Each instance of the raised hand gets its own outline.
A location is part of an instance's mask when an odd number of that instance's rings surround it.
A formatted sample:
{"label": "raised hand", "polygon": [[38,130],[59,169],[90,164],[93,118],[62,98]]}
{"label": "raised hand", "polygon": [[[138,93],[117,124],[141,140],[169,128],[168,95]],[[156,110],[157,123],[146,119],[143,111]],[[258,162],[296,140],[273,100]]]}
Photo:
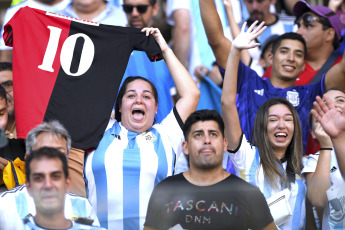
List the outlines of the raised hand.
{"label": "raised hand", "polygon": [[341,112],[335,108],[330,99],[327,95],[324,95],[325,103],[318,95],[315,102],[314,103],[314,108],[311,112],[314,116],[320,123],[327,134],[332,138],[336,138],[339,134],[344,133],[345,133],[345,107],[343,108]]}
{"label": "raised hand", "polygon": [[266,28],[266,26],[264,26],[264,22],[262,22],[255,28],[256,24],[257,26],[258,21],[256,21],[247,29],[249,30],[245,31],[246,23],[246,21],[242,26],[240,34],[233,40],[232,44],[232,48],[235,48],[239,50],[248,49],[256,47],[260,44],[258,43],[253,42],[255,38],[257,38]]}
{"label": "raised hand", "polygon": [[169,48],[166,42],[159,29],[157,28],[144,28],[140,31],[146,33],[146,36],[149,36],[149,34],[152,34],[155,39],[159,45],[163,53],[167,51]]}
{"label": "raised hand", "polygon": [[332,142],[330,137],[324,130],[319,122],[315,120],[313,124],[313,132],[318,141],[319,141],[321,149],[322,148],[331,148],[332,146]]}

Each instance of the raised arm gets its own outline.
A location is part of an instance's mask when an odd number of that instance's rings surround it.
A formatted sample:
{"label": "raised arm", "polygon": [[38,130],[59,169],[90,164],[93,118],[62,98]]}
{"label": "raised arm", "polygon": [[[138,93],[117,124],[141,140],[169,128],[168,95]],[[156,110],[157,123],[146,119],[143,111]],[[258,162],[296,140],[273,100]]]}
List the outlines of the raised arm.
{"label": "raised arm", "polygon": [[328,9],[329,7],[332,11],[336,12],[337,9],[342,5],[343,1],[344,0],[330,0],[328,3]]}
{"label": "raised arm", "polygon": [[173,17],[175,24],[172,35],[173,35],[174,44],[173,47],[174,52],[182,64],[188,69],[189,65],[190,47],[190,42],[191,44],[190,38],[191,34],[190,21],[190,13],[188,9],[179,9],[174,11],[173,16]]}
{"label": "raised arm", "polygon": [[172,77],[175,83],[176,88],[178,93],[180,97],[175,106],[183,122],[184,122],[191,113],[195,111],[199,101],[200,93],[199,89],[190,75],[184,66],[182,65],[173,52],[168,46],[166,42],[160,32],[158,28],[145,28],[141,31],[146,32],[147,35],[152,34],[161,48],[164,59]]}
{"label": "raised arm", "polygon": [[339,63],[331,67],[331,69],[326,73],[325,80],[325,85],[326,89],[329,89],[335,87],[341,88],[345,88],[345,51],[343,54],[342,61]]}
{"label": "raised arm", "polygon": [[240,33],[234,40],[232,44],[231,50],[228,58],[226,68],[223,85],[223,89],[221,98],[222,110],[222,114],[225,125],[225,136],[228,141],[228,149],[233,150],[237,148],[239,144],[242,132],[240,125],[238,113],[236,106],[237,85],[239,58],[240,60],[240,53],[242,50],[256,47],[259,44],[251,42],[262,33],[266,27],[262,28],[264,23],[261,23],[254,31],[253,29],[257,22],[255,22],[245,33],[244,29],[246,25],[245,22]]}
{"label": "raised arm", "polygon": [[[330,177],[331,155],[331,150],[326,150],[322,148],[332,148],[332,143],[330,138],[325,132],[322,127],[320,123],[316,121],[313,125],[312,131],[312,135],[316,137],[320,144],[321,149],[319,155],[315,172],[306,173],[307,186],[307,195],[313,206],[322,208],[326,205],[328,201],[326,192],[331,185]],[[313,158],[309,160],[314,160]]]}
{"label": "raised arm", "polygon": [[345,119],[345,107],[342,108],[342,112],[338,111],[333,105],[332,102],[327,95],[323,95],[327,105],[325,104],[319,96],[316,98],[316,102],[313,103],[315,108],[311,112],[320,123],[325,131],[331,138],[335,152],[337,157],[337,161],[343,178],[345,178]]}
{"label": "raised arm", "polygon": [[213,0],[199,0],[200,8],[201,15],[206,34],[208,39],[208,42],[211,47],[216,58],[217,63],[223,68],[225,68],[229,54],[231,46],[230,40],[225,37],[223,31],[222,25],[218,14],[215,6]]}
{"label": "raised arm", "polygon": [[[231,5],[231,0],[223,0],[223,2],[227,16],[228,22],[229,22],[230,30],[231,34],[233,38],[236,38],[240,32],[240,29],[237,23],[236,22],[233,12],[232,3]],[[249,65],[251,61],[251,57],[248,51],[247,50],[243,50],[241,53],[241,60],[245,65],[249,66]]]}

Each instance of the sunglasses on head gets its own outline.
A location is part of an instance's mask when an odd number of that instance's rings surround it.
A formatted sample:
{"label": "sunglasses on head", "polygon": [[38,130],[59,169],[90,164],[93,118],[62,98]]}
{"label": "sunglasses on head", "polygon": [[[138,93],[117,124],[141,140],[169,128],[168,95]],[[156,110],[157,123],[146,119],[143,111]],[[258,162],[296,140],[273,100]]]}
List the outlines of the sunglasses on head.
{"label": "sunglasses on head", "polygon": [[133,5],[123,4],[122,6],[124,11],[126,12],[124,13],[132,13],[133,11],[134,6],[140,14],[142,14],[146,13],[147,10],[150,5]]}
{"label": "sunglasses on head", "polygon": [[325,23],[325,21],[321,19],[324,19],[322,18],[317,18],[315,17],[311,14],[306,14],[301,17],[301,20],[299,19],[295,21],[295,23],[298,27],[298,28],[302,25],[300,24],[302,20],[302,23],[307,27],[308,27],[313,23],[311,22],[316,21],[322,24],[323,26]]}

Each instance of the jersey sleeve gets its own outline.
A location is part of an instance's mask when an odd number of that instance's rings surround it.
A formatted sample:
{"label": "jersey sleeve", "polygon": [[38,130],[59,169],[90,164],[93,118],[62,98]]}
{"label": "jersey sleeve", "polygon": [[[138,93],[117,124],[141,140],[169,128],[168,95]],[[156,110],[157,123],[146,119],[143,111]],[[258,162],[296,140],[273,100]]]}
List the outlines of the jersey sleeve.
{"label": "jersey sleeve", "polygon": [[252,162],[255,155],[255,149],[250,144],[247,140],[244,134],[242,134],[242,139],[240,145],[236,151],[234,152],[228,150],[229,152],[230,157],[236,170],[236,171],[240,172],[247,169]]}
{"label": "jersey sleeve", "polygon": [[154,127],[161,132],[159,133],[166,133],[168,136],[170,144],[177,156],[178,158],[182,151],[182,147],[181,144],[184,139],[183,133],[182,130],[183,123],[177,111],[176,107],[174,107],[168,115],[161,123]]}
{"label": "jersey sleeve", "polygon": [[4,17],[3,24],[4,25],[1,30],[0,37],[0,50],[7,50],[11,49],[11,48],[5,45],[5,42],[3,36],[5,29],[4,31],[4,26],[8,23],[15,13],[16,11],[14,7],[9,7],[11,8],[8,8],[6,12]]}
{"label": "jersey sleeve", "polygon": [[158,61],[163,59],[163,56],[160,48],[158,44],[152,35],[146,36],[146,34],[139,29],[135,28],[129,28],[130,30],[130,38],[131,44],[134,50],[143,51],[145,51],[147,55],[151,62]]}
{"label": "jersey sleeve", "polygon": [[22,12],[21,11],[20,9],[7,23],[4,27],[2,37],[6,46],[14,47],[13,46],[13,28],[15,27],[17,20],[18,15]]}

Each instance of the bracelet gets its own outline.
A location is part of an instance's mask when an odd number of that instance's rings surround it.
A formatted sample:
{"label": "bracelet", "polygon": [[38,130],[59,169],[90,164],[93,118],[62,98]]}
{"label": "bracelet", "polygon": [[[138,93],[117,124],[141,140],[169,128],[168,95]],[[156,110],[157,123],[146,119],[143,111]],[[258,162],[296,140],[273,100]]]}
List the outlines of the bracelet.
{"label": "bracelet", "polygon": [[331,150],[332,152],[333,148],[320,148],[320,152],[322,150]]}

